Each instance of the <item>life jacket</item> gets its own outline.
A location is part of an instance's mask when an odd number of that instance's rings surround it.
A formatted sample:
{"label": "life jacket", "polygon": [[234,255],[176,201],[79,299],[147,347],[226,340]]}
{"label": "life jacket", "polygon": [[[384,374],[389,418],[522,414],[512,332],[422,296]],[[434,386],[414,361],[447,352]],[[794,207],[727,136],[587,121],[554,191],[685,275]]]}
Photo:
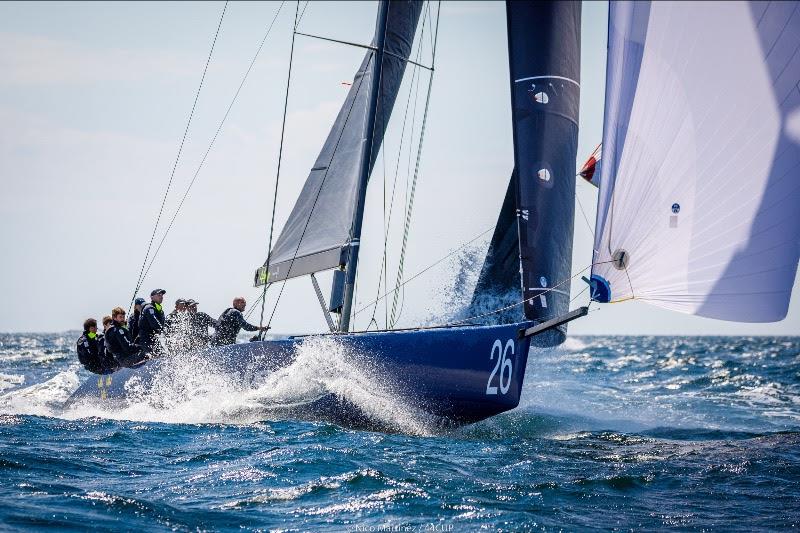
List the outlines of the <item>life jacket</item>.
{"label": "life jacket", "polygon": [[163,329],[166,321],[162,306],[158,305],[151,301],[143,306],[139,320],[139,336],[151,336],[156,333],[160,333]]}

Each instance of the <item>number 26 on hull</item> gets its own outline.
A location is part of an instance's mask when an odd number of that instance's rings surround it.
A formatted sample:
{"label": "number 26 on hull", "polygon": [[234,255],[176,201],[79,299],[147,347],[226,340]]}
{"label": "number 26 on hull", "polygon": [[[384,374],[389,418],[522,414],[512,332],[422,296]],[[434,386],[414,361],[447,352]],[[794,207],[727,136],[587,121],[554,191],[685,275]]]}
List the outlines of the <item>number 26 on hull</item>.
{"label": "number 26 on hull", "polygon": [[494,341],[489,358],[490,362],[495,361],[494,365],[487,382],[486,391],[486,395],[492,395],[505,394],[509,391],[512,379],[513,369],[513,359],[515,348],[515,344],[513,339],[508,339],[504,345],[500,339]]}

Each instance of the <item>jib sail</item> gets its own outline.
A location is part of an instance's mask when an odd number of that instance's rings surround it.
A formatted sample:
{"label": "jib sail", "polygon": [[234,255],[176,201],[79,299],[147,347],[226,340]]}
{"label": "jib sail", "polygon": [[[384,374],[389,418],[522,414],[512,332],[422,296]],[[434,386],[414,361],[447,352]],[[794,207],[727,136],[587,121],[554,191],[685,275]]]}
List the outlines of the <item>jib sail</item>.
{"label": "jib sail", "polygon": [[[507,2],[507,16],[515,169],[472,303],[479,303],[492,295],[502,295],[513,282],[521,283],[524,317],[540,321],[566,313],[569,305],[578,125],[580,57],[580,2]],[[520,291],[518,283],[514,291],[518,302]],[[508,242],[517,244],[512,255]],[[513,314],[503,319],[514,320]],[[513,216],[516,223],[509,223]],[[514,209],[510,209],[512,197]]]}

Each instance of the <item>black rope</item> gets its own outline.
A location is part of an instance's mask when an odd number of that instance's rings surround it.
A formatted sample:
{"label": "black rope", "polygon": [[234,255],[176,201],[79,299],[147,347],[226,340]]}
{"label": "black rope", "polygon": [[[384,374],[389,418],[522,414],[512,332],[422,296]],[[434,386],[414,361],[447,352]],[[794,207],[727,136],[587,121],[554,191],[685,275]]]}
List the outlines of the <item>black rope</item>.
{"label": "black rope", "polygon": [[[339,44],[343,44],[349,46],[376,51],[376,47],[372,45],[368,45],[352,42],[316,35],[299,32],[297,32],[297,35]],[[433,66],[429,67],[417,61],[413,61],[407,58],[405,58],[388,50],[384,50],[385,54],[430,71],[434,70]]]}
{"label": "black rope", "polygon": [[[285,135],[285,130],[293,62],[293,54],[297,28],[300,2],[298,0],[296,6],[296,10],[291,43],[287,78],[280,139],[274,192],[267,250],[267,258],[265,264],[266,274],[268,278],[274,231],[275,217],[282,161],[282,157]],[[263,328],[263,323],[266,298],[266,292],[269,285],[267,277],[265,281],[261,297],[261,308],[259,325]],[[263,338],[263,330],[258,336]]]}
{"label": "black rope", "polygon": [[487,233],[495,229],[493,225],[479,234],[460,246],[418,272],[403,282],[400,286],[385,293],[374,301],[372,301],[356,311],[353,315],[354,316],[358,314],[372,306],[389,295],[395,292],[418,277],[447,259],[480,238]]}
{"label": "black rope", "polygon": [[146,276],[145,267],[147,264],[149,256],[155,237],[174,178],[182,153],[185,142],[193,117],[199,97],[213,53],[227,8],[228,2],[226,0],[218,24],[199,84],[190,113],[170,176],[160,207],[155,224],[140,271],[135,288],[132,295],[128,310],[129,314],[137,294],[141,287]]}
{"label": "black rope", "polygon": [[146,278],[176,219],[209,154],[241,91],[258,57],[285,2],[284,0],[279,6],[255,54],[220,123],[194,174],[192,179],[186,189],[177,208],[148,265],[141,280],[142,284]]}
{"label": "black rope", "polygon": [[[534,297],[526,298],[521,301],[477,315],[469,317],[465,319],[447,323],[442,326],[452,326],[469,323],[474,320],[504,311],[522,305]],[[556,290],[562,285],[571,281],[596,265],[608,263],[609,262],[601,262],[599,263],[594,263],[589,265],[570,277],[562,280],[551,287],[537,293],[537,295],[543,295]],[[552,317],[549,317],[542,320],[546,320]]]}
{"label": "black rope", "polygon": [[583,216],[585,222],[594,241],[595,236],[594,231],[590,223],[580,200],[577,188],[576,186],[575,194],[575,198],[577,202],[579,209]]}

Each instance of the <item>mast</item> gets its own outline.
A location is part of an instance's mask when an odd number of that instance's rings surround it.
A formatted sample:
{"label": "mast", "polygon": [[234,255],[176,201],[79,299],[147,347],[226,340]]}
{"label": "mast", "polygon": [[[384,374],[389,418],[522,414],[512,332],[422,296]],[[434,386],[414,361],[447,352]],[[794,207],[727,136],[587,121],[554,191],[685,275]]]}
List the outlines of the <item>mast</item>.
{"label": "mast", "polygon": [[374,67],[367,116],[367,126],[359,173],[356,202],[345,276],[344,299],[339,322],[339,331],[344,332],[349,331],[350,317],[355,286],[359,250],[367,186],[370,172],[372,149],[375,131],[376,113],[378,101],[384,52],[386,39],[386,25],[389,9],[389,0],[382,0],[379,4],[376,32],[376,48],[372,59]]}

